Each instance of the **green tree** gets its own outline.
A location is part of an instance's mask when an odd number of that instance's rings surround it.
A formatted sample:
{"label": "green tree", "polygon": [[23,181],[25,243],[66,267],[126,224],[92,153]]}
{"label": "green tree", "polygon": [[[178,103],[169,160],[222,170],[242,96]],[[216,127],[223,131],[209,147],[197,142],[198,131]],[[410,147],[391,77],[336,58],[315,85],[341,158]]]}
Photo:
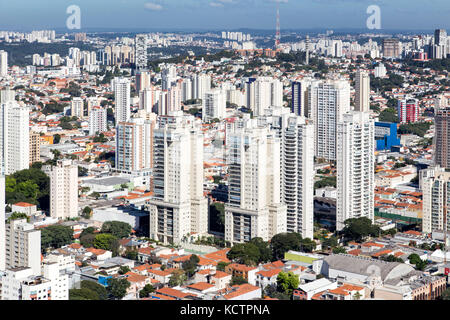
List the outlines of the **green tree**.
{"label": "green tree", "polygon": [[298,233],[281,233],[272,237],[270,244],[272,251],[272,258],[274,261],[284,259],[284,254],[291,250],[300,250],[300,246],[302,238]]}
{"label": "green tree", "polygon": [[138,252],[136,251],[128,251],[126,254],[126,258],[132,260],[138,260]]}
{"label": "green tree", "polygon": [[232,276],[232,278],[230,284],[231,286],[244,284],[247,283],[248,283],[246,279],[241,276]]}
{"label": "green tree", "polygon": [[53,137],[53,143],[55,144],[59,144],[61,139],[61,136],[59,134],[55,134]]}
{"label": "green tree", "polygon": [[450,288],[448,288],[444,291],[443,292],[440,298],[442,300],[450,300]]}
{"label": "green tree", "polygon": [[126,278],[110,278],[109,277],[108,282],[107,290],[110,298],[114,300],[121,300],[126,295],[127,291],[131,284],[130,283]]}
{"label": "green tree", "polygon": [[72,228],[66,226],[58,225],[53,225],[48,227],[41,229],[41,248],[44,253],[47,248],[59,248],[63,246],[71,243],[73,239],[73,232]]}
{"label": "green tree", "polygon": [[131,233],[132,229],[130,225],[127,223],[122,222],[118,221],[107,221],[103,223],[101,231],[103,233],[107,233],[111,234],[119,239],[122,238],[128,237]]}
{"label": "green tree", "polygon": [[145,298],[151,296],[149,295],[155,291],[155,289],[152,285],[148,284],[147,285],[146,284],[142,290],[140,290],[139,295],[140,298]]}
{"label": "green tree", "polygon": [[371,220],[365,217],[360,218],[352,218],[345,221],[343,230],[341,232],[347,239],[356,241],[360,241],[364,240],[367,236],[377,236],[382,232],[378,226],[372,224]]}
{"label": "green tree", "polygon": [[23,219],[27,219],[25,220],[29,221],[29,218],[25,213],[13,212],[7,220],[8,223],[13,220]]}
{"label": "green tree", "polygon": [[114,251],[116,243],[118,242],[116,237],[110,234],[99,234],[95,236],[93,243],[94,248],[99,249],[107,250],[110,251]]}
{"label": "green tree", "polygon": [[82,212],[82,216],[87,219],[89,219],[90,218],[92,213],[92,209],[88,206],[84,207],[84,208]]}
{"label": "green tree", "polygon": [[344,247],[334,247],[332,250],[333,254],[347,253]]}
{"label": "green tree", "polygon": [[186,261],[182,264],[182,268],[186,273],[189,278],[193,276],[200,260],[198,256],[194,254],[192,254],[188,261]]}
{"label": "green tree", "polygon": [[217,266],[217,270],[224,272],[225,270],[225,268],[228,264],[229,266],[229,263],[223,262],[219,262]]}
{"label": "green tree", "polygon": [[120,266],[118,273],[121,275],[125,274],[131,271],[131,269],[127,266]]}
{"label": "green tree", "polygon": [[227,254],[228,259],[244,264],[249,265],[256,265],[260,259],[260,252],[257,246],[252,243],[238,243],[233,246]]}
{"label": "green tree", "polygon": [[172,274],[170,278],[168,283],[169,287],[173,287],[183,285],[183,284],[187,279],[185,272],[182,270],[175,270]]}
{"label": "green tree", "polygon": [[88,234],[80,235],[79,241],[80,239],[80,244],[85,248],[90,248],[94,246],[94,242],[96,235],[92,233]]}
{"label": "green tree", "polygon": [[82,288],[80,289],[70,289],[69,292],[69,300],[100,300],[98,293],[87,288]]}
{"label": "green tree", "polygon": [[257,262],[259,263],[263,263],[271,261],[272,255],[272,251],[268,242],[264,241],[262,238],[258,237],[251,239],[249,243],[254,245],[258,248],[259,252],[259,258]]}
{"label": "green tree", "polygon": [[98,283],[93,281],[82,280],[81,283],[81,288],[84,289],[88,289],[98,294],[99,300],[107,300],[108,296],[108,294],[106,288]]}
{"label": "green tree", "polygon": [[297,289],[299,285],[299,279],[298,275],[294,274],[291,272],[285,273],[287,272],[280,272],[277,277],[277,287],[279,292],[282,292],[290,296],[292,295],[293,291]]}

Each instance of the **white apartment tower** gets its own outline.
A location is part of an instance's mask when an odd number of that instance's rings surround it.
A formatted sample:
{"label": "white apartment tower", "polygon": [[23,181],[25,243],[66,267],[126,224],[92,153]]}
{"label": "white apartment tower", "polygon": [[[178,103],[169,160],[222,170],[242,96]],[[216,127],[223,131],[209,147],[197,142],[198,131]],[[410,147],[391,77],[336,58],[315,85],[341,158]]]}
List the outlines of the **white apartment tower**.
{"label": "white apartment tower", "polygon": [[253,110],[254,115],[257,116],[264,115],[266,109],[270,108],[272,106],[283,106],[283,84],[277,79],[269,77],[260,77],[253,81],[248,81],[245,86],[246,88],[247,104],[247,108]]}
{"label": "white apartment tower", "polygon": [[28,267],[32,269],[33,273],[37,275],[41,273],[41,230],[35,230],[32,224],[27,223],[26,219],[20,219],[18,220],[12,220],[6,224],[5,233],[5,259],[6,269],[10,269],[20,267]]}
{"label": "white apartment tower", "polygon": [[117,124],[121,122],[125,122],[129,120],[131,116],[131,112],[130,105],[131,107],[130,92],[130,83],[129,79],[123,78],[114,78],[111,82],[111,87],[115,94],[115,119]]}
{"label": "white apartment tower", "polygon": [[370,78],[367,72],[359,69],[356,73],[355,82],[355,87],[356,91],[355,96],[355,111],[368,112],[370,111]]}
{"label": "white apartment tower", "polygon": [[0,77],[6,77],[8,73],[8,54],[6,51],[0,50]]}
{"label": "white apartment tower", "polygon": [[261,122],[270,124],[272,130],[276,131],[281,143],[280,161],[281,193],[281,199],[287,206],[287,232],[298,232],[304,238],[313,238],[314,220],[314,126],[311,120],[307,120],[305,117],[297,116],[284,107],[276,107],[267,111],[267,115],[259,119]]}
{"label": "white apartment tower", "polygon": [[123,122],[119,123],[116,129],[116,147],[115,158],[116,170],[129,173],[152,169],[153,160],[153,152],[152,148],[153,142],[153,134],[156,122],[156,114],[151,114],[151,119],[137,118],[131,118],[129,122]]}
{"label": "white apartment tower", "polygon": [[436,231],[450,230],[450,222],[448,216],[448,202],[450,198],[450,172],[446,172],[445,168],[438,166],[419,171],[420,173],[420,179],[423,196],[423,207],[422,230],[425,233],[430,233]]}
{"label": "white apartment tower", "polygon": [[208,230],[208,214],[207,201],[203,193],[203,181],[204,177],[203,166],[203,148],[204,138],[201,128],[201,122],[192,116],[183,116],[181,111],[172,115],[159,118],[158,128],[154,132],[153,154],[154,158],[153,177],[154,195],[152,199],[148,201],[148,207],[150,214],[150,237],[166,243],[173,243],[177,244],[185,240],[193,233],[206,234]]}
{"label": "white apartment tower", "polygon": [[330,81],[324,81],[312,82],[308,89],[308,117],[313,120],[315,127],[315,153],[316,157],[328,160],[336,160],[336,133],[337,123],[342,120],[342,115],[350,110],[350,86],[348,82],[344,80],[332,80]]}
{"label": "white apartment tower", "polygon": [[244,124],[238,122],[227,134],[227,161],[229,177],[229,201],[225,208],[225,240],[233,243],[250,241],[252,238],[259,237],[267,241],[276,234],[286,232],[287,208],[282,202],[281,196],[280,159],[280,139],[276,137],[276,133],[270,130],[268,126],[258,126],[255,118]]}
{"label": "white apartment tower", "polygon": [[107,131],[107,113],[106,109],[97,106],[92,108],[89,117],[89,135],[91,136]]}
{"label": "white apartment tower", "polygon": [[370,118],[369,113],[351,111],[343,115],[343,120],[337,124],[337,194],[336,217],[336,226],[337,230],[342,230],[345,220],[352,218],[366,217],[373,220],[374,216],[374,171],[375,159],[374,120]]}
{"label": "white apartment tower", "polygon": [[29,168],[29,109],[26,107],[22,107],[14,98],[14,91],[8,89],[1,92],[0,115],[0,125],[1,129],[0,134],[0,156],[4,165],[4,172],[8,175],[20,170],[27,169]]}
{"label": "white apartment tower", "polygon": [[72,164],[72,160],[59,160],[56,166],[52,166],[49,173],[50,181],[50,215],[52,217],[64,220],[67,218],[74,218],[78,216],[78,167]]}
{"label": "white apartment tower", "polygon": [[82,118],[84,117],[84,103],[83,99],[78,97],[74,97],[71,102],[71,116],[74,116],[81,119]]}
{"label": "white apartment tower", "polygon": [[3,170],[3,164],[0,164],[0,205],[0,219],[0,271],[5,270],[6,268],[6,231],[6,227],[5,222],[6,218],[5,213],[5,178]]}
{"label": "white apartment tower", "polygon": [[206,92],[211,90],[211,76],[204,74],[196,74],[191,78],[192,82],[192,99],[204,99],[204,95]]}
{"label": "white apartment tower", "polygon": [[226,117],[226,93],[222,90],[217,89],[215,90],[207,91],[205,94],[205,99],[203,99],[202,113],[203,121],[207,122],[212,120],[217,119],[221,120]]}
{"label": "white apartment tower", "polygon": [[160,91],[153,88],[149,88],[151,89],[143,89],[139,94],[139,109],[144,110],[148,113],[152,113],[155,107],[156,109],[157,107],[160,96]]}

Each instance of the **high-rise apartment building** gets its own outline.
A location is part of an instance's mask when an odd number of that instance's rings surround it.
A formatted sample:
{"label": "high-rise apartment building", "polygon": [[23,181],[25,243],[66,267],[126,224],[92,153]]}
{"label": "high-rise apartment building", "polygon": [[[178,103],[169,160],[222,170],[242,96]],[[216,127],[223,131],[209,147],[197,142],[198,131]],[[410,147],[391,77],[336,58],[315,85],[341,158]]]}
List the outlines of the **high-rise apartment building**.
{"label": "high-rise apartment building", "polygon": [[211,90],[211,76],[204,74],[196,74],[191,77],[192,83],[192,99],[204,99],[204,95],[206,92]]}
{"label": "high-rise apartment building", "polygon": [[147,67],[147,36],[144,34],[137,34],[135,37],[135,62],[136,70],[145,70]]}
{"label": "high-rise apartment building", "polygon": [[130,89],[130,83],[129,79],[123,78],[114,78],[111,82],[111,87],[115,94],[115,117],[116,125],[121,122],[126,122],[130,119],[131,115],[131,108],[130,110],[131,105],[130,94],[131,94]]}
{"label": "high-rise apartment building", "polygon": [[201,128],[201,122],[192,116],[183,116],[181,111],[167,116],[159,117],[158,127],[154,132],[153,154],[154,158],[153,177],[154,195],[152,199],[148,201],[148,207],[150,214],[150,237],[166,243],[179,243],[187,239],[193,233],[205,235],[208,231],[208,214],[207,201],[203,193],[203,181],[204,177],[203,160],[203,148],[204,138]]}
{"label": "high-rise apartment building", "polygon": [[342,230],[344,223],[347,219],[354,218],[366,217],[373,220],[374,216],[374,175],[375,157],[374,120],[370,118],[370,113],[351,111],[343,115],[343,119],[337,124],[337,192],[336,217],[336,226],[337,230]]}
{"label": "high-rise apartment building", "polygon": [[226,117],[226,95],[224,91],[219,89],[208,91],[205,93],[205,97],[202,101],[203,104],[202,109],[202,115],[203,121],[207,122],[212,120],[217,119],[221,120]]}
{"label": "high-rise apartment building", "polygon": [[64,220],[67,218],[74,218],[78,216],[78,167],[72,164],[72,160],[58,160],[57,165],[51,167],[49,174],[50,180],[50,215],[52,217]]}
{"label": "high-rise apartment building", "polygon": [[409,123],[416,122],[418,121],[419,113],[419,103],[417,99],[407,98],[406,99],[398,101],[398,106],[397,110],[399,122],[402,123]]}
{"label": "high-rise apartment building", "polygon": [[283,106],[283,84],[277,79],[269,77],[259,77],[254,82],[251,78],[246,84],[247,108],[251,109],[256,117],[257,116],[264,115],[266,109],[270,108],[272,106]]}
{"label": "high-rise apartment building", "polygon": [[[5,222],[6,218],[5,213],[5,205],[1,205],[0,208],[0,271],[5,270],[6,268],[6,226]],[[0,203],[5,204],[5,180],[3,164],[0,162]]]}
{"label": "high-rise apartment building", "polygon": [[383,42],[383,56],[386,58],[397,58],[400,56],[401,52],[401,45],[399,39],[384,39]]}
{"label": "high-rise apartment building", "polygon": [[107,110],[104,108],[97,106],[91,109],[89,117],[89,135],[92,136],[97,134],[98,133],[106,132],[107,130]]}
{"label": "high-rise apartment building", "polygon": [[14,91],[7,89],[1,92],[0,115],[0,128],[2,128],[0,132],[0,156],[4,165],[5,174],[11,174],[17,171],[29,168],[29,149],[30,145],[29,134],[29,109],[26,107],[22,107],[14,98]]}
{"label": "high-rise apartment building", "polygon": [[450,223],[448,213],[449,208],[448,206],[450,198],[450,172],[448,172],[443,168],[438,165],[438,166],[425,169],[420,171],[420,182],[423,194],[423,205],[422,232],[429,233],[436,231],[450,230]]}
{"label": "high-rise apartment building", "polygon": [[315,81],[310,84],[308,88],[308,118],[313,120],[315,127],[315,153],[316,157],[334,161],[336,158],[336,133],[337,123],[342,120],[342,115],[350,110],[350,86],[348,82],[344,80],[331,80],[329,81]]}
{"label": "high-rise apartment building", "polygon": [[123,122],[119,123],[116,129],[116,136],[115,169],[121,171],[131,173],[151,169],[153,165],[153,147],[154,132],[156,121],[156,114],[151,114],[151,118],[147,119],[141,118],[131,118],[129,122]]}
{"label": "high-rise apartment building", "polygon": [[84,101],[83,99],[78,97],[74,97],[71,102],[71,116],[74,116],[81,119],[84,118]]}
{"label": "high-rise apartment building", "polygon": [[226,158],[229,176],[229,200],[225,207],[225,240],[233,243],[250,241],[252,238],[259,237],[267,241],[276,234],[286,232],[287,212],[287,206],[282,203],[281,194],[280,159],[280,139],[276,136],[276,132],[270,130],[269,126],[258,126],[255,119],[248,119],[245,124],[237,122],[226,135],[227,154]]}
{"label": "high-rise apartment building", "polygon": [[147,71],[139,71],[136,75],[136,89],[137,93],[139,93],[143,90],[147,89],[151,89],[151,77],[149,72]]}
{"label": "high-rise apartment building", "polygon": [[160,96],[160,90],[157,90],[153,88],[149,88],[151,89],[143,89],[139,94],[139,109],[144,110],[148,113],[152,113],[158,107],[158,103]]}
{"label": "high-rise apartment building", "polygon": [[27,223],[26,219],[20,219],[18,220],[12,220],[6,224],[5,233],[5,257],[6,269],[10,269],[20,267],[30,267],[36,275],[41,273],[41,230],[35,230],[32,224]]}
{"label": "high-rise apartment building", "polygon": [[276,132],[281,144],[280,157],[280,189],[282,202],[287,205],[287,231],[300,233],[304,238],[313,238],[314,210],[314,126],[311,120],[307,120],[305,117],[297,116],[284,107],[275,107],[272,109],[268,110],[267,114],[259,119],[260,122],[270,124],[271,129]]}
{"label": "high-rise apartment building", "polygon": [[441,167],[446,168],[450,168],[450,112],[450,108],[444,108],[437,111],[435,117],[435,130],[434,143],[435,149],[434,160],[435,164]]}
{"label": "high-rise apartment building", "polygon": [[29,161],[30,165],[36,162],[40,162],[40,152],[41,138],[39,133],[37,132],[30,131],[29,136]]}
{"label": "high-rise apartment building", "polygon": [[0,50],[0,77],[6,77],[8,73],[8,54],[6,51]]}
{"label": "high-rise apartment building", "polygon": [[356,73],[355,82],[355,111],[368,112],[370,111],[370,78],[367,72],[359,69]]}

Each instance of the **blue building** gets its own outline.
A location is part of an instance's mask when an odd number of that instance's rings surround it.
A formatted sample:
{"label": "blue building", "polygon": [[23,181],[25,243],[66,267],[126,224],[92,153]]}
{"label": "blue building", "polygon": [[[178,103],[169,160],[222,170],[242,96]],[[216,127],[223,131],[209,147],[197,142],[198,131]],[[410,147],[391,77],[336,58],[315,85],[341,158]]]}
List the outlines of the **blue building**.
{"label": "blue building", "polygon": [[375,122],[375,128],[376,150],[378,151],[391,150],[393,146],[400,146],[400,140],[397,135],[397,123],[379,122]]}

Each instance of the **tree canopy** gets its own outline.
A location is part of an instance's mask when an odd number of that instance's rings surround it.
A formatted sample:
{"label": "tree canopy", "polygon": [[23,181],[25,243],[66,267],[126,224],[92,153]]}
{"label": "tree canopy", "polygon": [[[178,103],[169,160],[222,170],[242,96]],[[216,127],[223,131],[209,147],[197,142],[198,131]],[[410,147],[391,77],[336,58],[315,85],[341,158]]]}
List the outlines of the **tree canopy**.
{"label": "tree canopy", "polygon": [[117,221],[107,221],[103,223],[101,231],[103,233],[108,233],[120,239],[123,238],[128,237],[131,233],[132,229],[130,225],[128,223]]}
{"label": "tree canopy", "polygon": [[126,278],[109,278],[108,281],[107,291],[108,293],[110,298],[114,300],[121,300],[126,295],[127,291],[131,284],[130,283]]}
{"label": "tree canopy", "polygon": [[381,231],[379,227],[375,225],[373,225],[371,220],[365,217],[359,218],[353,218],[349,219],[344,222],[345,226],[341,232],[347,240],[353,240],[359,242],[363,240],[369,236],[378,236]]}
{"label": "tree canopy", "polygon": [[41,248],[44,253],[47,248],[59,248],[65,245],[72,243],[73,237],[73,231],[71,227],[59,225],[54,225],[41,229]]}

